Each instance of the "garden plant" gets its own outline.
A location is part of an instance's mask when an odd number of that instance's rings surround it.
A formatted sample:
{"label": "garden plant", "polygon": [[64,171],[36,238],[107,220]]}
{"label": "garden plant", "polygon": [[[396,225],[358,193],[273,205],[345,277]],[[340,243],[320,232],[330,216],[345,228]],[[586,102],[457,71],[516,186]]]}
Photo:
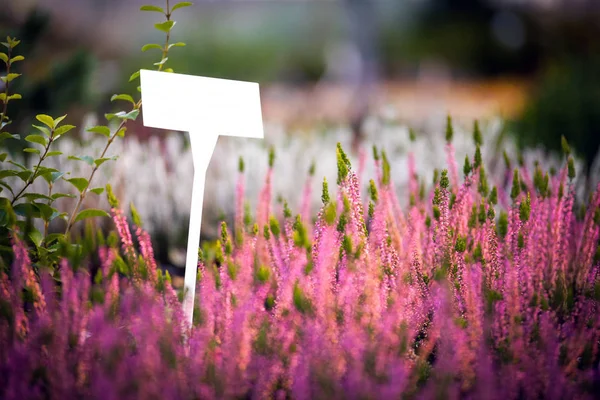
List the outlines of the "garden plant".
{"label": "garden plant", "polygon": [[[481,148],[487,145],[476,123],[473,130],[473,150],[459,166],[454,153],[452,121],[448,118],[446,133],[447,169],[434,172],[430,190],[415,173],[416,154],[408,154],[409,189],[398,193],[393,182],[388,151],[375,145],[369,158],[377,171],[368,184],[368,199],[361,197],[361,180],[341,145],[337,145],[337,181],[320,184],[322,205],[316,216],[309,212],[316,178],[309,171],[297,212],[284,201],[273,203],[272,183],[278,162],[275,149],[269,152],[268,168],[255,210],[245,208],[245,164],[240,158],[236,189],[236,209],[233,225],[221,224],[219,240],[201,243],[193,326],[187,326],[182,309],[182,294],[173,288],[170,277],[156,263],[150,238],[132,204],[130,220],[110,187],[93,189],[94,172],[110,159],[77,155],[91,170],[89,177],[74,177],[42,165],[46,157],[57,157],[50,146],[73,128],[64,117],[37,116],[39,133],[25,138],[40,161],[33,170],[0,155],[2,250],[0,277],[0,399],[132,398],[209,399],[213,398],[372,399],[462,398],[473,399],[593,399],[600,390],[600,186],[580,201],[575,194],[576,169],[567,140],[562,138],[563,162],[559,170],[545,171],[540,165],[530,168],[505,155],[505,178],[492,183]],[[11,140],[9,112],[20,96],[9,91],[20,56],[15,54],[19,41],[8,37],[0,57],[7,64],[2,105],[2,139]],[[126,122],[136,118],[142,104],[127,94],[112,97],[131,103],[131,109],[107,115],[108,124],[91,130],[107,137],[106,147],[125,134]],[[78,221],[107,216],[103,210],[80,209],[88,193],[108,196],[115,232],[106,236],[89,224],[75,236]],[[144,49],[160,48],[159,70],[164,70],[171,42],[172,12],[190,3],[165,7],[145,6],[141,9],[166,16],[156,27],[167,34],[165,45],[146,45]],[[63,193],[52,193],[53,183],[65,178],[79,190],[73,211],[65,214],[52,205]],[[48,182],[48,193],[33,193],[27,190],[38,177]],[[55,219],[64,220],[62,232],[49,233]]]}

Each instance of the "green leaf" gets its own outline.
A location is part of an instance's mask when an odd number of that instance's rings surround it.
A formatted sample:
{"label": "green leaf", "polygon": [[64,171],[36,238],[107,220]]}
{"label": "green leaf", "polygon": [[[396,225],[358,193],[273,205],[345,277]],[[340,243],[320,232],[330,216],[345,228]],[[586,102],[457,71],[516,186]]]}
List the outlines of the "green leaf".
{"label": "green leaf", "polygon": [[51,172],[51,182],[54,183],[64,176],[66,174],[63,172],[57,171],[59,172]]}
{"label": "green leaf", "polygon": [[21,137],[17,134],[11,134],[7,132],[1,132],[0,135],[0,140],[9,139],[9,138],[19,140],[20,138]]}
{"label": "green leaf", "polygon": [[54,193],[56,194],[52,194],[52,196],[51,196],[53,200],[57,200],[56,199],[68,197],[69,198],[73,198],[77,197],[76,195],[63,193]]}
{"label": "green leaf", "polygon": [[49,221],[51,221],[57,218],[60,218],[66,220],[67,214],[66,212],[62,212],[54,211],[51,216],[50,215]]}
{"label": "green leaf", "polygon": [[58,211],[54,208],[44,203],[31,203],[39,210],[41,218],[45,221],[49,221],[53,214]]}
{"label": "green leaf", "polygon": [[134,109],[127,113],[126,113],[122,111],[118,113],[114,114],[114,116],[121,119],[136,120],[136,119],[139,114],[140,109]]}
{"label": "green leaf", "polygon": [[139,114],[139,109],[135,109],[127,113],[123,111],[117,112],[119,113],[109,114],[105,114],[105,116],[109,121],[114,118],[125,119],[135,120],[136,119],[138,114]]}
{"label": "green leaf", "polygon": [[144,11],[157,12],[165,14],[165,10],[160,7],[152,5],[143,5],[140,9],[140,11]]}
{"label": "green leaf", "polygon": [[33,201],[41,199],[52,201],[53,201],[52,197],[50,197],[46,195],[38,193],[27,193],[23,195],[26,198],[31,201]]}
{"label": "green leaf", "polygon": [[16,176],[19,172],[20,171],[10,170],[0,170],[0,179],[5,179],[3,178],[9,177]]}
{"label": "green leaf", "polygon": [[[91,166],[95,165],[94,164],[94,160],[92,157],[85,155],[83,156],[78,157],[76,156],[69,156],[68,159],[73,160],[82,161],[86,163]],[[76,178],[75,178],[73,179],[78,179]]]}
{"label": "green leaf", "polygon": [[18,172],[15,176],[19,177],[23,182],[27,182],[31,177],[33,173],[33,172],[29,170],[25,170],[25,171]]}
{"label": "green leaf", "polygon": [[39,130],[47,136],[49,137],[51,134],[50,130],[46,127],[42,126],[33,125],[33,127]]}
{"label": "green leaf", "polygon": [[51,151],[46,154],[46,157],[49,157],[61,155],[64,154],[60,151]]}
{"label": "green leaf", "polygon": [[163,72],[172,73],[175,71],[171,68],[167,68],[163,70]]}
{"label": "green leaf", "polygon": [[29,234],[29,237],[35,245],[36,247],[40,247],[41,244],[43,239],[42,235],[37,229],[33,229]]}
{"label": "green leaf", "polygon": [[14,198],[15,193],[14,195],[14,192],[12,190],[12,189],[7,183],[0,181],[0,186],[3,186],[8,189],[11,193]]}
{"label": "green leaf", "polygon": [[0,52],[0,60],[6,63],[8,63],[8,55],[6,53]]}
{"label": "green leaf", "polygon": [[87,187],[89,183],[87,179],[83,178],[72,178],[65,180],[67,181],[76,187],[80,193]]}
{"label": "green leaf", "polygon": [[8,96],[7,100],[9,101],[12,100],[18,100],[22,99],[22,96],[19,94],[14,94],[9,96]]}
{"label": "green leaf", "polygon": [[47,115],[43,114],[38,114],[40,115],[36,115],[36,119],[41,122],[45,125],[52,129],[54,128],[54,119],[51,117]]}
{"label": "green leaf", "polygon": [[180,8],[192,6],[194,4],[191,2],[181,2],[174,5],[171,10],[171,13],[176,10]]}
{"label": "green leaf", "polygon": [[8,154],[6,153],[0,153],[0,162],[4,162]]}
{"label": "green leaf", "polygon": [[38,168],[38,172],[40,175],[43,174],[51,173],[55,172],[59,172],[57,169],[53,168],[51,168],[43,166],[39,166]]}
{"label": "green leaf", "polygon": [[2,77],[2,81],[9,83],[18,77],[22,75],[20,74],[14,73],[10,73],[4,77]]}
{"label": "green leaf", "polygon": [[127,101],[131,103],[135,106],[135,102],[131,95],[125,94],[116,94],[111,97],[111,101],[119,100],[123,100]]}
{"label": "green leaf", "polygon": [[64,125],[57,128],[56,129],[54,133],[54,137],[58,138],[60,136],[66,133],[75,128],[75,126],[73,125]]}
{"label": "green leaf", "polygon": [[18,55],[10,59],[10,63],[18,62],[19,61],[23,61],[25,59],[22,55]]}
{"label": "green leaf", "polygon": [[40,150],[35,148],[26,148],[22,151],[29,153],[34,153],[39,155],[40,154]]}
{"label": "green leaf", "polygon": [[169,49],[173,47],[183,47],[187,45],[183,42],[178,42],[176,43],[171,44],[168,46],[168,50]]}
{"label": "green leaf", "polygon": [[157,49],[162,51],[163,49],[163,47],[161,45],[157,44],[145,44],[141,49],[142,52],[145,52],[151,49]]}
{"label": "green leaf", "polygon": [[13,48],[17,46],[20,42],[20,40],[16,40],[13,38],[7,37],[7,41],[10,47]]}
{"label": "green leaf", "polygon": [[60,233],[54,233],[46,236],[45,241],[46,245],[48,245],[54,241],[59,240],[59,239],[64,237],[64,234]]}
{"label": "green leaf", "polygon": [[117,136],[122,137],[124,137],[127,129],[126,127],[123,127],[117,132]]}
{"label": "green leaf", "polygon": [[95,217],[107,217],[111,216],[105,211],[100,209],[87,209],[78,213],[74,220],[74,222],[76,222],[82,220],[86,218]]}
{"label": "green leaf", "polygon": [[33,216],[39,214],[39,210],[30,203],[19,203],[13,207],[15,213],[19,216],[25,217],[28,215]]}
{"label": "green leaf", "polygon": [[60,123],[61,122],[65,119],[67,115],[64,115],[55,119],[54,120],[54,127],[57,127]]}
{"label": "green leaf", "polygon": [[94,188],[90,190],[92,192],[98,195],[102,194],[104,190],[104,187],[96,187],[98,188]]}
{"label": "green leaf", "polygon": [[27,142],[39,144],[45,147],[46,146],[48,142],[46,138],[40,135],[31,134],[33,135],[28,135],[25,139]]}
{"label": "green leaf", "polygon": [[116,155],[115,157],[105,158],[99,158],[94,160],[94,164],[99,167],[100,166],[105,162],[111,160],[116,160]]}
{"label": "green leaf", "polygon": [[9,163],[10,163],[18,167],[23,170],[28,170],[28,168],[27,168],[23,165],[14,161],[10,160],[9,159]]}
{"label": "green leaf", "polygon": [[171,28],[172,29],[176,22],[174,21],[163,21],[165,22],[154,24],[155,28],[166,33],[170,32]]}
{"label": "green leaf", "polygon": [[101,134],[107,137],[110,137],[110,129],[106,126],[97,126],[87,129],[88,132],[97,133]]}
{"label": "green leaf", "polygon": [[134,80],[140,76],[140,71],[137,71],[135,72],[130,76],[129,81],[130,82]]}

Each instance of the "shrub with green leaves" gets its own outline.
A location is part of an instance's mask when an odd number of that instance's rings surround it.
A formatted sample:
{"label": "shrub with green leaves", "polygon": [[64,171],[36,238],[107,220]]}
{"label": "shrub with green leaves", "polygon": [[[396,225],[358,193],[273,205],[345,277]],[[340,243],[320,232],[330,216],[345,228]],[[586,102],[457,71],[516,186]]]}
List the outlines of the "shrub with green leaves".
{"label": "shrub with green leaves", "polygon": [[[110,99],[127,108],[104,115],[107,124],[90,127],[88,131],[105,137],[103,148],[97,155],[78,154],[66,155],[56,149],[55,144],[77,127],[68,124],[68,115],[56,117],[40,114],[32,125],[33,133],[24,135],[11,131],[10,109],[17,105],[22,96],[11,91],[14,79],[24,79],[18,72],[19,62],[24,60],[24,56],[17,53],[20,41],[9,36],[2,44],[6,50],[0,53],[0,60],[6,65],[6,74],[0,78],[4,84],[4,92],[0,94],[0,140],[19,140],[22,135],[29,146],[22,151],[38,158],[32,167],[28,167],[12,159],[7,152],[0,153],[1,170],[0,176],[0,244],[5,264],[10,262],[12,257],[9,238],[16,235],[31,247],[30,256],[35,262],[52,268],[59,264],[62,247],[69,246],[76,251],[80,247],[69,239],[75,224],[90,218],[110,216],[105,210],[99,209],[82,208],[85,199],[89,194],[100,195],[104,192],[104,187],[94,187],[94,177],[103,164],[116,159],[105,155],[113,142],[125,136],[128,122],[136,120],[140,112],[141,102],[129,94],[115,94]],[[175,23],[172,17],[174,11],[189,6],[190,2],[180,2],[170,7],[168,0],[166,9],[156,6],[142,6],[141,11],[160,13],[164,20],[155,24],[155,28],[165,34],[164,44],[150,44],[143,46],[142,51],[153,49],[159,50],[160,59],[154,65],[158,71],[173,72],[167,65],[169,49],[184,46],[181,42],[172,43],[171,33]],[[65,157],[89,165],[88,172],[83,176],[72,176],[70,172],[46,166],[47,162],[52,157]],[[60,210],[55,205],[59,198],[74,197],[74,204],[72,210]],[[76,194],[55,191],[58,181],[66,181],[75,188]],[[43,192],[31,191],[32,183],[42,179],[48,184]],[[139,71],[131,75],[130,82],[139,78]],[[62,232],[56,231],[59,226]],[[41,221],[41,225],[34,222]]]}

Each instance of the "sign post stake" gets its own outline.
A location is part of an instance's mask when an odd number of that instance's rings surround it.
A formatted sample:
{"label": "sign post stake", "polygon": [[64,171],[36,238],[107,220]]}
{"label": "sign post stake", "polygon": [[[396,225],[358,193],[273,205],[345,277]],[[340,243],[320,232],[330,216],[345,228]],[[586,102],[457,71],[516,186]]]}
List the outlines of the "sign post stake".
{"label": "sign post stake", "polygon": [[194,173],[184,283],[184,313],[191,328],[192,324],[198,260],[198,251],[201,228],[203,201],[206,172],[219,135],[253,138],[264,138],[259,88],[257,83],[203,77],[155,71],[140,70],[143,124],[148,127],[189,132],[193,161]]}

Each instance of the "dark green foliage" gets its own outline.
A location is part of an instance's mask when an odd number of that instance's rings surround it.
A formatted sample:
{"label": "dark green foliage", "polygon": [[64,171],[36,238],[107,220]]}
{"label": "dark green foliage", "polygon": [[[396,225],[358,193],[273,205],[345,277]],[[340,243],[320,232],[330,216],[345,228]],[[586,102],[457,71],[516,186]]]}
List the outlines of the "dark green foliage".
{"label": "dark green foliage", "polygon": [[339,185],[345,180],[349,172],[350,164],[349,160],[348,160],[347,156],[343,150],[339,142],[337,145],[337,168],[338,172],[337,183]]}
{"label": "dark green foliage", "polygon": [[438,184],[439,176],[439,171],[438,169],[434,169],[433,174],[433,185],[437,185]]}
{"label": "dark green foliage", "polygon": [[324,211],[324,218],[325,222],[329,225],[333,225],[336,219],[337,215],[336,204],[334,203],[329,203],[325,206]]}
{"label": "dark green foliage", "polygon": [[449,185],[448,171],[445,169],[444,169],[441,174],[440,185],[442,188],[447,189],[448,189]]}
{"label": "dark green foliage", "polygon": [[447,117],[446,126],[446,131],[445,135],[446,141],[448,144],[452,142],[453,137],[454,133],[451,116],[448,115]]}
{"label": "dark green foliage", "polygon": [[530,196],[528,192],[526,199],[520,203],[519,211],[519,215],[522,222],[524,223],[528,221],[530,216],[531,210],[531,205]]}
{"label": "dark green foliage", "polygon": [[505,211],[501,211],[497,227],[498,231],[498,235],[502,238],[504,238],[508,232],[508,215]]}
{"label": "dark green foliage", "polygon": [[373,157],[375,161],[379,161],[380,160],[380,156],[377,148],[374,144],[372,148],[373,156]]}
{"label": "dark green foliage", "polygon": [[463,165],[463,171],[465,178],[470,174],[472,170],[472,166],[469,159],[469,158],[467,154],[465,157],[464,167]]}
{"label": "dark green foliage", "polygon": [[483,140],[482,133],[479,126],[479,122],[476,119],[474,122],[473,135],[473,139],[476,146],[482,146],[483,144]]}
{"label": "dark green foliage", "polygon": [[284,217],[286,218],[290,218],[292,215],[292,213],[287,202],[288,201],[284,201],[283,209]]}
{"label": "dark green foliage", "polygon": [[489,186],[487,178],[487,175],[484,166],[482,165],[479,170],[479,174],[478,191],[481,195],[482,197],[486,197],[488,195],[489,191]]}
{"label": "dark green foliage", "polygon": [[509,157],[506,151],[503,151],[503,157],[506,169],[511,169],[511,162]]}
{"label": "dark green foliage", "polygon": [[455,251],[459,253],[464,253],[464,252],[466,249],[466,238],[462,236],[458,236],[456,240],[455,247]]}
{"label": "dark green foliage", "polygon": [[322,194],[321,199],[324,205],[327,205],[330,201],[330,197],[328,189],[328,183],[326,179],[326,178],[323,179],[322,188]]}
{"label": "dark green foliage", "polygon": [[571,151],[570,147],[567,140],[564,135],[561,135],[561,145],[563,153],[568,157],[570,155]]}
{"label": "dark green foliage", "polygon": [[411,142],[415,142],[416,140],[416,133],[413,128],[410,128],[409,131],[409,138]]}
{"label": "dark green foliage", "polygon": [[476,150],[474,156],[474,161],[473,168],[478,168],[483,165],[481,150],[479,144],[477,147],[476,145]]}
{"label": "dark green foliage", "polygon": [[482,202],[479,206],[478,216],[478,220],[480,224],[484,224],[486,220],[487,215],[486,211],[485,206]]}
{"label": "dark green foliage", "polygon": [[273,168],[273,167],[275,160],[275,156],[276,156],[274,147],[272,146],[269,148],[268,161],[269,168]]}
{"label": "dark green foliage", "polygon": [[383,163],[382,164],[382,173],[383,171],[382,177],[382,181],[383,185],[389,185],[391,176],[390,173],[390,166],[389,161],[387,157],[386,152],[382,150],[381,154]]}
{"label": "dark green foliage", "polygon": [[273,236],[277,237],[280,235],[281,231],[280,227],[279,222],[274,216],[271,216],[269,220],[269,224],[270,230],[273,235]]}
{"label": "dark green foliage", "polygon": [[497,205],[498,203],[498,197],[497,188],[495,185],[492,189],[488,198],[488,201],[493,205]]}
{"label": "dark green foliage", "polygon": [[371,199],[373,202],[377,202],[378,200],[378,194],[375,182],[372,178],[369,183],[369,191]]}
{"label": "dark green foliage", "polygon": [[519,195],[521,191],[521,187],[518,169],[515,169],[513,175],[512,187],[510,196],[513,201],[516,200]]}
{"label": "dark green foliage", "polygon": [[569,157],[568,160],[568,176],[571,181],[575,178],[576,174],[574,165],[574,161],[572,157]]}

